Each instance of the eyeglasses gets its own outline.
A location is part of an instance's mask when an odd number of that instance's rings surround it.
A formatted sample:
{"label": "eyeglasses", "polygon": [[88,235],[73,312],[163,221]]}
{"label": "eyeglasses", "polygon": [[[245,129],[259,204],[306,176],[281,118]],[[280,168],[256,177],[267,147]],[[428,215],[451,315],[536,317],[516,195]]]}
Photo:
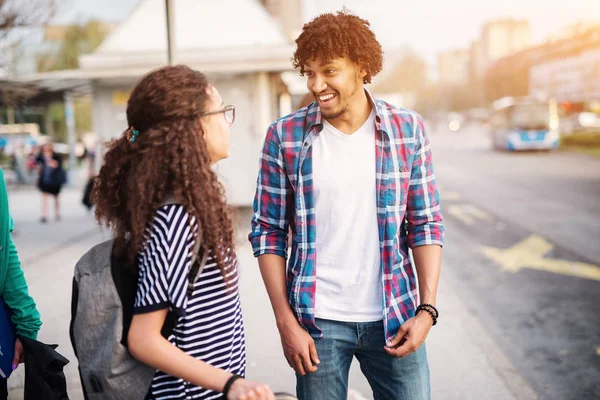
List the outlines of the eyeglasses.
{"label": "eyeglasses", "polygon": [[228,105],[223,108],[219,110],[211,111],[200,114],[200,116],[203,116],[216,114],[223,113],[226,122],[230,125],[234,123],[235,119],[235,106],[231,105]]}

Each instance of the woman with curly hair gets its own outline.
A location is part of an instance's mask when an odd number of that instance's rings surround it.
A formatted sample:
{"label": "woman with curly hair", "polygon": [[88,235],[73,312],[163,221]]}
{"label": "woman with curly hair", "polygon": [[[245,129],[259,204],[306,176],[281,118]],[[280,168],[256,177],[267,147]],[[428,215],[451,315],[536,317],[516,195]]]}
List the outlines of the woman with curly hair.
{"label": "woman with curly hair", "polygon": [[[439,315],[435,306],[443,239],[439,199],[433,171],[430,147],[420,115],[377,99],[364,87],[382,68],[382,49],[367,21],[346,11],[333,14],[324,14],[305,24],[298,39],[293,64],[307,79],[307,87],[315,101],[272,124],[267,131],[261,160],[250,238],[273,307],[286,359],[296,372],[298,398],[314,400],[340,400],[348,398],[348,372],[355,356],[377,399],[429,399],[429,371],[424,341]],[[292,248],[286,270],[288,230],[291,226]],[[409,247],[413,252],[415,268],[410,264]]]}
{"label": "woman with curly hair", "polygon": [[[194,399],[272,399],[273,395],[269,387],[240,378],[245,375],[245,338],[238,289],[237,261],[234,251],[234,232],[223,189],[211,167],[214,163],[227,157],[230,149],[230,126],[235,120],[235,107],[224,104],[217,89],[209,83],[204,75],[185,66],[163,67],[146,75],[132,91],[127,107],[128,128],[122,136],[109,144],[104,164],[94,184],[93,197],[98,221],[112,229],[115,239],[115,250],[126,256],[138,270],[138,286],[128,340],[129,349],[133,356],[156,369],[149,395],[151,399],[183,398]],[[188,289],[189,275],[196,248],[208,258],[195,280]],[[160,333],[169,311],[175,313],[177,319],[173,333],[167,341]]]}

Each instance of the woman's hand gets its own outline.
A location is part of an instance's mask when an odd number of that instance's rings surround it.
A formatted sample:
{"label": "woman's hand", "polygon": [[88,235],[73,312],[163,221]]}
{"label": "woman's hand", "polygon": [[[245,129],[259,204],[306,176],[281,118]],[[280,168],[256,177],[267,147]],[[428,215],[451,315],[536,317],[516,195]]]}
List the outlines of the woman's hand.
{"label": "woman's hand", "polygon": [[228,393],[227,400],[274,400],[275,398],[273,393],[267,385],[254,382],[244,379],[237,379],[231,387]]}
{"label": "woman's hand", "polygon": [[13,371],[17,368],[19,364],[24,362],[24,352],[22,344],[19,339],[16,339],[14,351],[14,357],[12,363]]}

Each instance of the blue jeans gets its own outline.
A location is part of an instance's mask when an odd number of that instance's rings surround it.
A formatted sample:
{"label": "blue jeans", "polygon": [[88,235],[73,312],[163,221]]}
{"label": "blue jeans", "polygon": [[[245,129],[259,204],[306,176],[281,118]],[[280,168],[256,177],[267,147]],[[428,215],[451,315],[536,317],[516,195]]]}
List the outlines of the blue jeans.
{"label": "blue jeans", "polygon": [[358,359],[361,369],[373,391],[374,400],[430,400],[430,376],[425,346],[424,344],[415,352],[404,358],[393,357],[387,354],[384,349],[385,343],[383,322],[352,323],[317,319],[317,324],[323,331],[324,337],[314,340],[321,363],[316,372],[301,376],[297,373],[297,395],[300,400],[346,400],[348,395],[348,378],[350,366],[354,356]]}

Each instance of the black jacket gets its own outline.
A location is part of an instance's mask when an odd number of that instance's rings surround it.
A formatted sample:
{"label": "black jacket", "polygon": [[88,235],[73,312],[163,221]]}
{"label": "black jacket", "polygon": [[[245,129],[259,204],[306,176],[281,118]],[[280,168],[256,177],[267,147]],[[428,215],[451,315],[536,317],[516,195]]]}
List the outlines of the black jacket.
{"label": "black jacket", "polygon": [[25,369],[24,400],[68,400],[66,380],[63,370],[64,366],[70,362],[55,350],[58,345],[48,345],[33,339],[18,335],[24,349]]}

